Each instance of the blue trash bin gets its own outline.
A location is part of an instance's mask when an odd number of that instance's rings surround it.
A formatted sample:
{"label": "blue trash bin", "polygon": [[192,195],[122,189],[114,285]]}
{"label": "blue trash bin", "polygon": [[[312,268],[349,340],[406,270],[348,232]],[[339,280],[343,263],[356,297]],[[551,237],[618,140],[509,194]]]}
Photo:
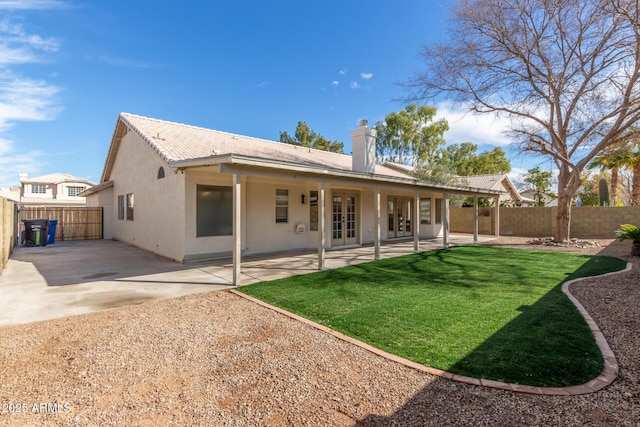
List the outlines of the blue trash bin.
{"label": "blue trash bin", "polygon": [[48,239],[47,243],[50,244],[54,244],[55,242],[56,228],[58,220],[54,219],[50,219],[49,221],[48,234]]}

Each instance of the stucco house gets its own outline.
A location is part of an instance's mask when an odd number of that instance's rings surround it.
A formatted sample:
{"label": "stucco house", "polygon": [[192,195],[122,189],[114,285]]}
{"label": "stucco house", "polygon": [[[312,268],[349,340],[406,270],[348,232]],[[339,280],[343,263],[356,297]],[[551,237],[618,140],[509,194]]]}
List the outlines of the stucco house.
{"label": "stucco house", "polygon": [[[541,192],[543,193],[539,193],[543,202],[545,207],[549,207],[558,206],[558,201],[556,196],[552,194]],[[535,200],[538,194],[537,194],[535,189],[526,189],[521,194],[532,200],[531,206],[535,206]]]}
{"label": "stucco house", "polygon": [[19,176],[20,184],[20,205],[24,207],[35,207],[58,206],[68,207],[75,206],[85,206],[86,202],[85,198],[80,195],[83,191],[95,185],[93,182],[64,173],[56,173],[37,177],[29,178],[27,173],[22,172]]}
{"label": "stucco house", "polygon": [[534,203],[534,200],[523,193],[520,193],[505,172],[500,174],[491,174],[471,176],[465,176],[461,177],[469,186],[494,190],[499,190],[503,192],[499,198],[499,203],[517,206],[528,206]]}
{"label": "stucco house", "polygon": [[[325,250],[373,243],[373,258],[379,258],[381,240],[412,239],[417,251],[420,239],[442,236],[446,246],[448,239],[448,195],[453,193],[498,198],[500,191],[452,185],[440,185],[417,180],[403,172],[375,163],[375,131],[364,124],[352,132],[353,156],[338,154],[123,113],[117,119],[100,184],[86,191],[88,205],[105,207],[105,235],[180,262],[219,257],[232,257],[234,265],[234,283],[239,285],[241,256],[301,249],[318,249],[318,269],[324,269]],[[107,210],[113,210],[112,220],[107,220]]]}

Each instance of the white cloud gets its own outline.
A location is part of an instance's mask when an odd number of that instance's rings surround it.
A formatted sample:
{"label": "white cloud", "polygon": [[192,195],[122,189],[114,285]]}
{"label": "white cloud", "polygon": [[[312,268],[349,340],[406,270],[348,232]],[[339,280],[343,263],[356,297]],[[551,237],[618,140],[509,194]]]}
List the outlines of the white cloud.
{"label": "white cloud", "polygon": [[339,81],[335,80],[331,82],[332,86],[339,86]]}
{"label": "white cloud", "polygon": [[[21,24],[15,24],[6,17],[0,21],[0,66],[4,67],[0,72],[0,132],[5,131],[19,121],[38,121],[55,119],[61,110],[58,97],[61,88],[42,80],[18,75],[11,69],[11,65],[30,63],[44,62],[48,60],[47,55],[60,49],[58,40],[28,33]],[[22,171],[35,174],[41,165],[45,153],[16,146],[14,141],[0,137],[0,188],[18,184],[18,174]],[[56,1],[34,0],[0,1],[0,10],[29,9],[47,9],[62,6],[62,2]]]}
{"label": "white cloud", "polygon": [[343,69],[339,71],[339,75],[342,75],[343,76],[347,74],[347,70],[345,69]]}
{"label": "white cloud", "polygon": [[148,68],[152,68],[156,67],[155,65],[148,63],[140,61],[128,59],[127,58],[115,57],[107,55],[101,55],[96,57],[88,56],[88,59],[93,59],[110,65],[119,67],[138,68],[144,69]]}
{"label": "white cloud", "polygon": [[360,74],[360,75],[362,79],[367,80],[371,79],[373,77],[373,73],[364,73],[364,72]]}
{"label": "white cloud", "polygon": [[57,103],[57,96],[61,89],[57,87],[40,80],[35,80],[23,78],[17,78],[7,73],[0,75],[0,130],[9,127],[14,121],[51,120],[56,118],[62,107]]}
{"label": "white cloud", "polygon": [[34,150],[26,152],[16,152],[12,141],[4,139],[0,139],[0,188],[6,188],[19,185],[19,172],[26,172],[31,175],[39,170],[39,165],[41,162],[41,158],[45,156],[44,152]]}
{"label": "white cloud", "polygon": [[358,89],[360,87],[358,83],[356,82],[352,82],[350,85],[351,89]]}
{"label": "white cloud", "polygon": [[55,0],[0,0],[0,10],[38,10],[53,9],[67,6],[63,1]]}
{"label": "white cloud", "polygon": [[41,36],[27,33],[21,25],[12,23],[5,19],[0,22],[0,64],[8,65],[11,64],[21,64],[38,62],[42,60],[37,51],[44,52],[54,52],[58,50],[60,46],[58,41],[52,38],[42,38]]}
{"label": "white cloud", "polygon": [[437,105],[437,119],[444,118],[448,121],[450,130],[444,134],[448,143],[454,143],[471,142],[478,145],[486,144],[496,146],[506,146],[513,142],[505,133],[509,128],[509,121],[492,114],[476,114],[469,112],[461,105],[455,105],[449,102],[444,102]]}

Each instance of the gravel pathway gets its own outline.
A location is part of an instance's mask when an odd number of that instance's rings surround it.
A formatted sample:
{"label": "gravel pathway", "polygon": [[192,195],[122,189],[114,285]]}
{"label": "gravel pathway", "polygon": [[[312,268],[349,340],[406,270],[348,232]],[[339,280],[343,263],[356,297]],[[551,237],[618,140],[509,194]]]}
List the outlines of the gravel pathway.
{"label": "gravel pathway", "polygon": [[[225,291],[198,294],[32,324],[0,328],[0,405],[0,425],[141,425],[316,426],[320,425],[513,426],[640,426],[640,259],[629,259],[630,244],[602,240],[603,247],[575,248],[538,247],[534,249],[567,250],[616,256],[636,262],[632,271],[603,280],[591,279],[573,286],[572,291],[599,325],[620,363],[620,378],[599,393],[572,397],[526,395],[458,383],[409,369]],[[520,239],[502,238],[498,245],[532,248]]]}

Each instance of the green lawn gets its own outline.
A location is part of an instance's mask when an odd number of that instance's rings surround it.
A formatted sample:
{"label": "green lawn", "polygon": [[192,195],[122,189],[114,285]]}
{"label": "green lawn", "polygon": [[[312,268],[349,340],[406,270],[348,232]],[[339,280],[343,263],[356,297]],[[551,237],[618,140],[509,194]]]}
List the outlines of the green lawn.
{"label": "green lawn", "polygon": [[485,247],[454,247],[444,250],[432,251],[240,287],[240,291],[334,329],[384,350],[414,361],[461,375],[538,386],[563,386],[581,384],[597,376],[603,368],[603,359],[590,331],[580,314],[561,291],[561,285],[565,280],[624,269],[624,260],[608,257],[592,257],[574,254]]}

